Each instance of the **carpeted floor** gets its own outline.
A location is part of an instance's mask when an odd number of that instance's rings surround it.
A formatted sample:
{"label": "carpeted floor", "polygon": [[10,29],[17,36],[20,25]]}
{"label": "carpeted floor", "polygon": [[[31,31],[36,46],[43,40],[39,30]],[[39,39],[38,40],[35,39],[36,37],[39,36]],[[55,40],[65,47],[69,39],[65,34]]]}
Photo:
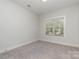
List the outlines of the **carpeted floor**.
{"label": "carpeted floor", "polygon": [[75,48],[62,45],[51,43],[42,41],[38,41],[24,46],[22,47],[17,48],[11,51],[1,54],[0,55],[0,59],[79,59],[79,48]]}

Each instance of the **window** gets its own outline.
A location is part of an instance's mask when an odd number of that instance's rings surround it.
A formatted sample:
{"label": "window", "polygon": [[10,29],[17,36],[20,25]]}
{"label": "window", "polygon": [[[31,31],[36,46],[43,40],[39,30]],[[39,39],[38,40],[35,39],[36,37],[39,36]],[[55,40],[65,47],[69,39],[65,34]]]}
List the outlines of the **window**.
{"label": "window", "polygon": [[53,17],[55,18],[48,19],[48,20],[45,24],[45,35],[52,36],[62,36],[63,38],[64,34],[64,17]]}

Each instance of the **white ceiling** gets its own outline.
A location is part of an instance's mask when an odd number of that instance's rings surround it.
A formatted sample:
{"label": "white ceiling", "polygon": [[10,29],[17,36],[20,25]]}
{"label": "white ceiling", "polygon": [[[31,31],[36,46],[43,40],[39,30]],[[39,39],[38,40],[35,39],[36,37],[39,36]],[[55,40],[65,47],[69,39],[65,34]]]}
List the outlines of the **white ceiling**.
{"label": "white ceiling", "polygon": [[[12,0],[14,1],[25,7],[34,12],[40,15],[43,14],[47,13],[51,11],[56,10],[60,8],[61,8],[72,5],[78,3],[79,3],[79,0],[48,0],[47,2],[43,2],[40,0]],[[30,6],[32,7],[27,7],[28,4],[32,5]]]}

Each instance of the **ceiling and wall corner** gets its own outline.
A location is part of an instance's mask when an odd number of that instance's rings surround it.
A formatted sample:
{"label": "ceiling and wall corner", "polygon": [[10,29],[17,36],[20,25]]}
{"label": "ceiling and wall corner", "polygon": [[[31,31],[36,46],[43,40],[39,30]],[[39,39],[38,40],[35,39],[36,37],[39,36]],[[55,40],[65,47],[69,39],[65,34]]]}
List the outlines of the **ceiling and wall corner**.
{"label": "ceiling and wall corner", "polygon": [[[10,1],[16,2],[28,9],[32,11],[33,12],[34,12],[39,15],[42,15],[48,13],[52,11],[54,11],[58,9],[64,8],[75,4],[79,3],[79,0],[48,0],[45,2],[44,2],[41,0],[12,0]],[[27,5],[31,5],[30,9],[28,6],[27,8]]]}

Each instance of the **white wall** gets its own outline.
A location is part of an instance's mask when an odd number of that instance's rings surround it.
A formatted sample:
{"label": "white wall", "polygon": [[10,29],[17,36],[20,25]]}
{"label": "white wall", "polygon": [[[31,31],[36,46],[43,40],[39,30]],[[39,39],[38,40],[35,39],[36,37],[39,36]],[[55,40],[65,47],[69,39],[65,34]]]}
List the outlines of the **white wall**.
{"label": "white wall", "polygon": [[12,1],[5,0],[1,0],[3,1],[0,0],[0,47],[0,51],[5,50],[7,48],[14,47],[20,44],[28,43],[29,42],[37,39],[38,38],[39,30],[39,24],[38,17],[33,13],[22,7],[17,4],[10,2]]}
{"label": "white wall", "polygon": [[[62,9],[57,10],[47,14],[43,15],[42,15],[40,23],[42,24],[40,24],[41,26],[41,30],[40,28],[41,32],[40,35],[41,33],[41,38],[40,39],[51,42],[56,43],[58,43],[68,45],[79,47],[79,4],[75,4],[77,5],[70,6]],[[56,16],[65,16],[66,20],[65,18],[65,37],[57,37],[51,36],[53,37],[49,36],[46,36],[44,33],[44,22],[46,22],[46,19],[54,17],[58,17]]]}

